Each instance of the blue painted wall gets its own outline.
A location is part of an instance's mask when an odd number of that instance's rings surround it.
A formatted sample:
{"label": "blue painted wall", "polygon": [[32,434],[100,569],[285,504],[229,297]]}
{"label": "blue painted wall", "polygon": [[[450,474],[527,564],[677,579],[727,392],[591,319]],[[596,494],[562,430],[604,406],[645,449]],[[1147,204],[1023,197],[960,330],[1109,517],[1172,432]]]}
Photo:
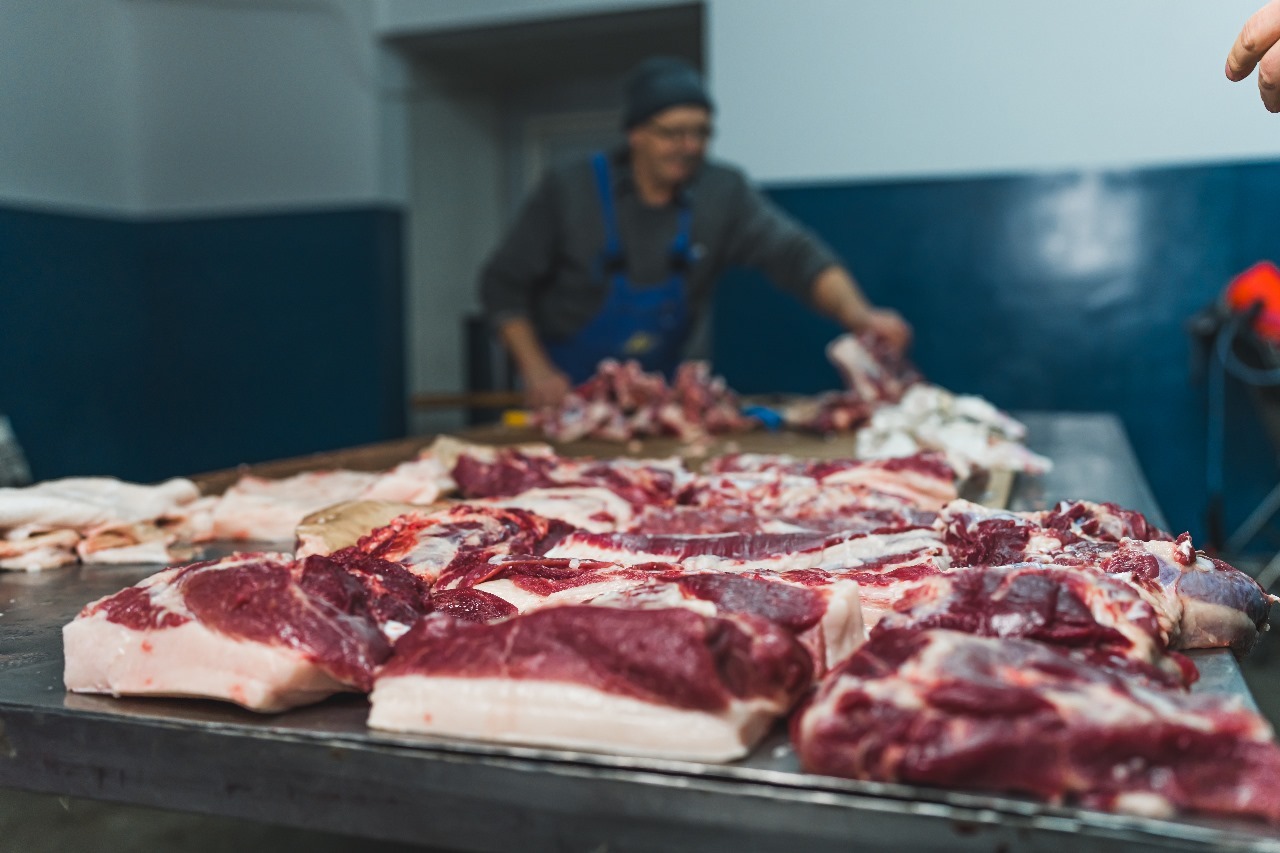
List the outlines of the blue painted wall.
{"label": "blue painted wall", "polygon": [[8,414],[38,479],[75,474],[109,474],[143,481],[396,437],[404,434],[402,214],[383,208],[166,221],[122,221],[0,208],[0,412]]}
{"label": "blue painted wall", "polygon": [[[768,194],[784,209],[819,232],[847,262],[873,301],[899,309],[916,328],[915,358],[929,379],[957,391],[981,394],[1006,409],[1110,410],[1120,414],[1170,525],[1202,538],[1205,531],[1205,390],[1191,382],[1191,348],[1183,322],[1217,296],[1227,279],[1261,258],[1280,260],[1280,163],[1268,162],[1084,174],[775,187]],[[744,392],[811,391],[837,386],[821,352],[837,328],[768,286],[760,275],[735,271],[721,283],[716,302],[714,360],[732,386]],[[1228,425],[1227,520],[1230,529],[1280,480],[1273,450],[1250,403],[1233,388]]]}

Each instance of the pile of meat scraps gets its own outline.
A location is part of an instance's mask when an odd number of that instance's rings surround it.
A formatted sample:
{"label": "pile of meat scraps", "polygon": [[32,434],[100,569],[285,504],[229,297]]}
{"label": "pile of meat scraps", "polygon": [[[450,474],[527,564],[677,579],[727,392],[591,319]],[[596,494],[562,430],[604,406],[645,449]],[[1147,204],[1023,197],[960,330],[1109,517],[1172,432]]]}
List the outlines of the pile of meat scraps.
{"label": "pile of meat scraps", "polygon": [[642,437],[673,436],[685,441],[694,441],[708,436],[742,431],[753,428],[755,422],[739,413],[739,400],[721,377],[712,377],[707,362],[693,361],[681,363],[670,386],[660,373],[646,373],[637,361],[620,362],[609,359],[601,362],[595,375],[574,389],[558,407],[540,414],[539,421],[546,436],[553,441],[568,442],[586,438],[623,442]]}
{"label": "pile of meat scraps", "polygon": [[1042,475],[1052,469],[1052,461],[1029,450],[1024,444],[1026,429],[1022,423],[1002,412],[980,397],[968,395],[955,395],[937,386],[919,383],[910,387],[897,403],[877,408],[856,435],[856,456],[863,459],[890,458],[928,450],[940,451],[961,477],[967,477],[975,470],[1003,470]]}
{"label": "pile of meat scraps", "polygon": [[1235,698],[1189,692],[1198,674],[1185,649],[1228,648],[1245,654],[1263,629],[1273,600],[1250,578],[1123,507],[1076,501],[1033,513],[995,510],[956,499],[953,471],[936,452],[882,460],[810,460],[758,455],[723,456],[695,475],[672,460],[574,460],[539,449],[456,453],[446,471],[465,501],[445,506],[410,508],[343,542],[316,538],[298,555],[258,553],[173,568],[87,606],[65,629],[67,689],[117,695],[200,696],[269,712],[305,704],[337,691],[367,692],[373,729],[700,761],[743,758],[778,720],[786,718],[804,771],[871,780],[986,791],[1156,816],[1195,813],[1280,819],[1280,751],[1266,722]]}

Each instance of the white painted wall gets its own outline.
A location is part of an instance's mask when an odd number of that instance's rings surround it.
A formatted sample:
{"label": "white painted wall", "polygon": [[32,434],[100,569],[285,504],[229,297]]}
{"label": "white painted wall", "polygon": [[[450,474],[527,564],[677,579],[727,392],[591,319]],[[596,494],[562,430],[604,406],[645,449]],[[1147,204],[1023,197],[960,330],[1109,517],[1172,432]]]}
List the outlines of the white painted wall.
{"label": "white painted wall", "polygon": [[135,127],[126,19],[117,3],[92,0],[6,0],[0,4],[0,204],[94,213],[127,207],[136,180],[133,132]]}
{"label": "white painted wall", "polygon": [[1074,0],[1070,4],[998,0],[708,0],[708,75],[720,108],[716,153],[745,167],[758,182],[798,182],[997,173],[1280,157],[1280,119],[1261,108],[1254,81],[1231,85],[1222,74],[1227,51],[1243,23],[1263,0]]}
{"label": "white painted wall", "polygon": [[372,33],[374,8],[365,0],[128,0],[126,4],[135,38],[142,172],[138,205],[149,214],[199,213],[403,201],[402,189],[386,179],[384,161],[388,151],[383,133],[404,128],[383,114],[399,110],[402,91],[395,82],[383,79],[388,72]]}
{"label": "white painted wall", "polygon": [[[707,0],[708,72],[720,109],[717,151],[765,183],[980,174],[1280,157],[1280,120],[1260,108],[1253,82],[1230,85],[1220,72],[1230,41],[1261,0],[1079,0],[1069,5],[1000,0]],[[408,197],[404,74],[378,40],[388,34],[667,5],[671,0],[7,0],[0,4],[0,203],[140,214],[196,214],[336,204],[401,202]]]}

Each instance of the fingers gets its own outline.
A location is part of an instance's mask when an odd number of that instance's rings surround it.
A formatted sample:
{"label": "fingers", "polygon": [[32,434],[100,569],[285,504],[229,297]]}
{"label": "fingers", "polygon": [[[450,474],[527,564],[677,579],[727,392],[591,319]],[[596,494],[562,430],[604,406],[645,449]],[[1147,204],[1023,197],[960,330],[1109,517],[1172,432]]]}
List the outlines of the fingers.
{"label": "fingers", "polygon": [[540,409],[559,406],[571,390],[571,386],[567,376],[558,371],[550,371],[532,376],[527,380],[525,397],[527,405],[533,409]]}
{"label": "fingers", "polygon": [[1280,47],[1274,47],[1261,59],[1258,65],[1258,83],[1260,95],[1265,106],[1272,113],[1280,112]]}
{"label": "fingers", "polygon": [[[1238,81],[1245,79],[1280,39],[1280,0],[1272,0],[1248,19],[1228,54],[1225,72],[1230,81]],[[1279,83],[1273,71],[1268,83],[1273,96]],[[1268,90],[1264,88],[1263,100],[1268,103],[1268,108],[1272,109],[1267,94]]]}

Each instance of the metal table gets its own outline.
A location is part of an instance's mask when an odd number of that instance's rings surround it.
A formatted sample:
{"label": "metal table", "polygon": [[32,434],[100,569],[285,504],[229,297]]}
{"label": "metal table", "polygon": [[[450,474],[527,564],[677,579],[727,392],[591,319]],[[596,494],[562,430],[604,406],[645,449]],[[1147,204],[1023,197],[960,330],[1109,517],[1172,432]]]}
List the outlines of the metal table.
{"label": "metal table", "polygon": [[[1280,837],[1261,824],[1209,820],[1165,821],[1050,806],[1028,800],[844,780],[800,773],[783,731],[777,731],[745,761],[724,766],[484,744],[373,732],[363,725],[368,705],[362,697],[341,697],[281,715],[263,716],[215,702],[70,695],[63,691],[60,629],[86,602],[135,582],[155,567],[81,567],[67,571],[0,575],[0,786],[237,817],[299,827],[474,850],[1058,850],[1280,850]],[[1027,507],[1065,497],[1113,499],[1160,519],[1118,421],[1110,415],[1027,414],[1031,446],[1057,460],[1055,474],[1018,484],[1014,506]],[[1204,688],[1248,695],[1235,663],[1224,653],[1200,654]]]}

